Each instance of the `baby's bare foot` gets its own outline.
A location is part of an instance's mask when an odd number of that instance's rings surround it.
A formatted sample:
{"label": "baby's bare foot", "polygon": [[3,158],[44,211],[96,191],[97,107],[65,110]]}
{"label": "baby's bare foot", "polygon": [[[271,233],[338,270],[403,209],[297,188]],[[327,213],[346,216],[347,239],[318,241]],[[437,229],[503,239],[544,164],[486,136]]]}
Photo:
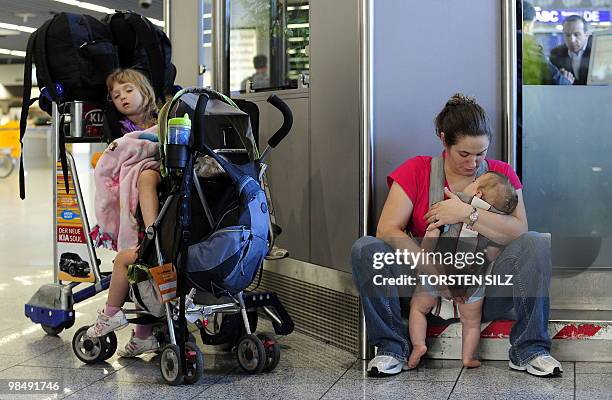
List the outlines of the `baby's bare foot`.
{"label": "baby's bare foot", "polygon": [[463,360],[463,365],[467,368],[477,368],[481,366],[481,362],[479,360],[473,359],[465,359],[467,360]]}
{"label": "baby's bare foot", "polygon": [[411,369],[416,368],[418,365],[422,356],[427,352],[427,347],[424,345],[414,345],[413,348],[408,360],[408,368]]}

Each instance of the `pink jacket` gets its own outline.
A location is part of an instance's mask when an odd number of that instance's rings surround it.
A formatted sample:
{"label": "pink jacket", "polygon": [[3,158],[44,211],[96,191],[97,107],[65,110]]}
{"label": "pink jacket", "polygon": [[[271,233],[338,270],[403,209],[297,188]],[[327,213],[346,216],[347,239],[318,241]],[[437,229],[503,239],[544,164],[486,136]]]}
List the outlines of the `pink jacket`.
{"label": "pink jacket", "polygon": [[138,177],[142,171],[148,169],[159,170],[160,165],[159,156],[159,144],[146,139],[138,139],[142,133],[156,132],[157,126],[144,131],[129,133],[111,143],[100,158],[94,171],[96,192],[95,197],[95,214],[98,226],[92,230],[96,245],[119,251],[136,248],[138,244],[138,223],[136,219],[136,213],[139,199],[137,185]]}

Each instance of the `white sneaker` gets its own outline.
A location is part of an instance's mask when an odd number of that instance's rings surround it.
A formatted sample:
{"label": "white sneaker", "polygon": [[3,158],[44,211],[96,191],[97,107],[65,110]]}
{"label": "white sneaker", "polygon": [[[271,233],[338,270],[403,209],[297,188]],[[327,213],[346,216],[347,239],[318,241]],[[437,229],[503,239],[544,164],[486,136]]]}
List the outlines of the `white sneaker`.
{"label": "white sneaker", "polygon": [[400,361],[394,357],[386,355],[376,355],[368,364],[367,371],[369,376],[388,376],[395,375],[403,371],[409,369],[404,361]]}
{"label": "white sneaker", "polygon": [[145,339],[141,339],[135,336],[135,332],[132,330],[131,338],[124,348],[118,351],[118,356],[125,358],[132,358],[148,352],[153,352],[159,349],[159,345],[157,340],[155,336],[153,335]]}
{"label": "white sneaker", "polygon": [[563,373],[562,365],[555,358],[548,354],[544,354],[534,358],[526,364],[521,366],[514,364],[510,359],[509,364],[509,368],[520,371],[525,371],[532,375],[542,377],[557,376]]}
{"label": "white sneaker", "polygon": [[102,310],[98,310],[98,317],[94,325],[90,327],[87,331],[87,336],[91,338],[103,336],[113,331],[122,329],[128,325],[128,322],[126,317],[122,310],[120,310],[112,316],[106,316]]}

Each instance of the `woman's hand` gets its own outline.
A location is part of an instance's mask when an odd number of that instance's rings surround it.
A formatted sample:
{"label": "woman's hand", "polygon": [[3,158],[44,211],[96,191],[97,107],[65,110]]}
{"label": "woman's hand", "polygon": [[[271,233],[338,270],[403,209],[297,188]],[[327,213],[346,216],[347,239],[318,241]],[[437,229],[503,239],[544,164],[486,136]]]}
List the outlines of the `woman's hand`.
{"label": "woman's hand", "polygon": [[424,217],[428,225],[427,230],[435,229],[441,226],[446,225],[454,224],[466,221],[472,210],[472,206],[460,200],[458,196],[445,187],[444,191],[448,199],[435,204],[429,210]]}

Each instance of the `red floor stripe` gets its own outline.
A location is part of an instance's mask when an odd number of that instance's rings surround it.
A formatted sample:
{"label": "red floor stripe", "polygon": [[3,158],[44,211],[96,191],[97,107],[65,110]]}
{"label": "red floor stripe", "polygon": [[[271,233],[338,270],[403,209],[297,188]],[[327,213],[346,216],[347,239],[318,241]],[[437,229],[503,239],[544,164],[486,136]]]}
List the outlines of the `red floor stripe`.
{"label": "red floor stripe", "polygon": [[583,325],[568,325],[562,328],[552,339],[585,339],[593,336],[603,327],[589,324],[585,324]]}
{"label": "red floor stripe", "polygon": [[481,333],[481,338],[496,338],[501,339],[509,337],[510,331],[515,321],[494,321],[485,328]]}

